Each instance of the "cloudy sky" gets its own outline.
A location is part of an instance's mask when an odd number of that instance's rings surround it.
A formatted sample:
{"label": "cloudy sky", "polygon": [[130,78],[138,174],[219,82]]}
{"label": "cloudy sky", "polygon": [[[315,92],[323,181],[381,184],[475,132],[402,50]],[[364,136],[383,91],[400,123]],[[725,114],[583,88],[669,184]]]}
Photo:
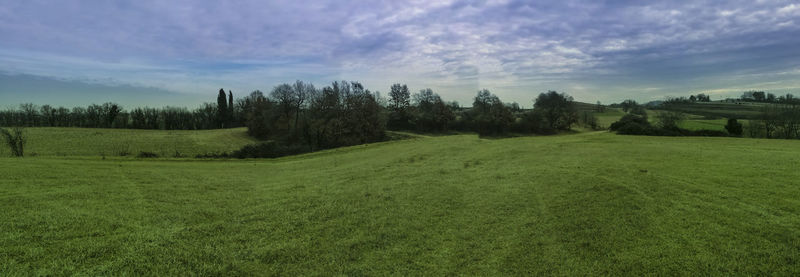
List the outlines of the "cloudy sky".
{"label": "cloudy sky", "polygon": [[738,95],[745,90],[760,89],[781,94],[800,94],[800,3],[791,1],[510,1],[498,0],[476,1],[302,1],[185,1],[175,0],[99,1],[0,0],[0,104],[15,102],[65,101],[94,102],[101,96],[111,99],[136,99],[151,105],[161,104],[158,94],[195,103],[213,100],[215,91],[222,87],[243,94],[256,89],[267,91],[279,83],[298,79],[312,81],[319,87],[335,80],[358,80],[371,89],[386,92],[392,83],[405,82],[414,90],[430,87],[446,98],[468,105],[477,90],[486,87],[506,101],[514,101],[529,107],[535,94],[551,89],[565,92],[584,102],[615,102],[628,98],[647,101],[700,92],[710,93],[713,100]]}

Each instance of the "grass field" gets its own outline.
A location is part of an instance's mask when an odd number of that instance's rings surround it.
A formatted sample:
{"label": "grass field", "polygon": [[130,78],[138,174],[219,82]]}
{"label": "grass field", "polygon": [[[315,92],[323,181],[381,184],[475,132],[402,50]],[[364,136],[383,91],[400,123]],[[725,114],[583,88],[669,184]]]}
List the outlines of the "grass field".
{"label": "grass field", "polygon": [[597,119],[600,126],[604,128],[608,128],[611,124],[619,120],[625,113],[619,109],[613,108],[606,108],[603,113],[596,113],[594,114]]}
{"label": "grass field", "polygon": [[[176,153],[188,157],[193,157],[198,154],[205,154],[211,152],[236,150],[247,144],[258,142],[246,134],[246,128],[186,131],[114,129],[76,128],[26,128],[28,139],[26,154],[32,156],[124,156],[134,156],[143,151],[155,153],[164,157],[174,157]],[[0,146],[0,156],[9,156],[9,149]]]}
{"label": "grass field", "polygon": [[[800,177],[795,167],[800,161],[800,141],[721,138],[620,136],[602,131],[569,135],[482,140],[473,135],[426,137],[351,147],[271,160],[143,160],[119,158],[38,156],[30,158],[0,158],[0,276],[29,275],[341,275],[641,275],[771,275],[797,276],[800,272]],[[93,153],[97,151],[73,149],[74,153]]]}

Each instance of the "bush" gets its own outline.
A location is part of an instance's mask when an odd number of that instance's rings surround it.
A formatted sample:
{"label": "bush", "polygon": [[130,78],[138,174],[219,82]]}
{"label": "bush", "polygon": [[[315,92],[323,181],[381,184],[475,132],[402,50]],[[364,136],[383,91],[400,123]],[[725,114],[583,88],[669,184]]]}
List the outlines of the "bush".
{"label": "bush", "polygon": [[[625,114],[621,119],[616,122],[612,123],[609,128],[612,131],[617,131],[622,128],[626,125],[630,124],[634,124],[641,125],[638,127],[643,127],[645,126],[650,127],[650,123],[648,122],[646,117],[634,114]],[[636,127],[630,127],[633,128],[638,128]]]}
{"label": "bush", "polygon": [[699,130],[695,131],[679,128],[673,124],[664,124],[668,127],[655,127],[650,124],[645,117],[633,114],[627,114],[618,121],[613,123],[610,127],[610,130],[615,131],[619,134],[626,135],[668,136],[699,136],[720,137],[729,136],[726,132],[714,130]]}
{"label": "bush", "polygon": [[662,111],[657,114],[656,118],[658,122],[658,127],[665,129],[678,129],[678,123],[686,117],[682,113],[673,111]]}
{"label": "bush", "polygon": [[728,119],[725,129],[729,132],[728,133],[734,136],[741,136],[743,133],[743,128],[742,124],[738,122],[736,118],[730,118],[732,119]]}
{"label": "bush", "polygon": [[248,158],[273,158],[304,153],[308,152],[308,148],[301,145],[282,145],[272,141],[247,145],[238,150],[232,152],[229,156],[241,159]]}
{"label": "bush", "polygon": [[16,127],[11,131],[5,130],[7,129],[0,128],[0,133],[4,138],[11,151],[12,154],[17,157],[22,157],[24,154],[24,146],[26,142],[26,137],[24,131],[24,129],[20,127]]}
{"label": "bush", "polygon": [[141,151],[137,156],[137,158],[155,158],[159,157],[159,155],[155,153],[151,152]]}

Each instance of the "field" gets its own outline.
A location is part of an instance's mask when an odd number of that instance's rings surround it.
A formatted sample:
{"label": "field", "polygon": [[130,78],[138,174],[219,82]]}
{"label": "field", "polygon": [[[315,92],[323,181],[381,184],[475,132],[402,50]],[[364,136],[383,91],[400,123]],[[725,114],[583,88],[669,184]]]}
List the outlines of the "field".
{"label": "field", "polygon": [[800,161],[800,141],[723,138],[618,136],[607,132],[587,132],[572,135],[484,139],[471,135],[424,137],[357,146],[271,160],[226,160],[99,158],[96,149],[70,149],[78,156],[62,157],[52,155],[59,147],[40,148],[38,157],[0,158],[0,214],[0,275],[250,275],[526,275],[799,275],[800,270],[800,179],[795,167]]}
{"label": "field", "polygon": [[717,118],[755,119],[760,115],[765,103],[745,102],[695,102],[697,103],[683,104],[674,104],[668,107],[672,110],[683,112],[689,114],[704,116],[710,119]]}
{"label": "field", "polygon": [[[238,149],[247,144],[258,142],[246,134],[246,128],[241,128],[222,130],[172,131],[154,130],[112,129],[79,128],[25,128],[28,135],[28,146],[25,151],[29,156],[134,156],[143,151],[155,153],[163,157],[173,157],[178,156],[193,157],[198,154],[205,154],[211,152],[226,152]],[[9,156],[9,149],[0,146],[0,156]]]}

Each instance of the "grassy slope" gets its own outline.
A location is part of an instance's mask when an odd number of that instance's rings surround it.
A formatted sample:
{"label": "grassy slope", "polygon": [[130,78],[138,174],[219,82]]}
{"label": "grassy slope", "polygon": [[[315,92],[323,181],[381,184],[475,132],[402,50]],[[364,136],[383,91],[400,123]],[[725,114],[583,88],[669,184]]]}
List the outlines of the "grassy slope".
{"label": "grassy slope", "polygon": [[[238,149],[245,145],[257,141],[246,135],[246,128],[211,130],[183,131],[112,129],[68,128],[26,128],[28,135],[28,141],[26,151],[27,155],[50,156],[98,156],[102,155],[113,156],[119,156],[122,151],[134,156],[142,151],[154,152],[162,156],[174,156],[176,150],[182,155],[193,157],[195,155],[211,152],[230,151]],[[4,147],[0,147],[0,156],[9,156],[9,150]]]}
{"label": "grassy slope", "polygon": [[639,275],[646,273],[705,275],[709,273],[799,275],[800,267],[800,179],[795,167],[800,161],[799,141],[720,138],[686,138],[619,136],[604,132],[573,135],[486,140],[470,135],[422,138],[359,146],[273,160],[183,161],[42,157],[18,159],[0,157],[0,214],[0,275],[83,273],[90,275],[146,274],[171,275],[182,273],[241,275],[245,273],[276,274],[418,275],[471,274]]}
{"label": "grassy slope", "polygon": [[682,104],[678,104],[670,106],[670,110],[680,111],[688,114],[692,114],[716,118],[725,118],[752,119],[757,118],[765,104],[764,103],[744,102],[731,103],[723,102],[696,102],[698,103]]}

